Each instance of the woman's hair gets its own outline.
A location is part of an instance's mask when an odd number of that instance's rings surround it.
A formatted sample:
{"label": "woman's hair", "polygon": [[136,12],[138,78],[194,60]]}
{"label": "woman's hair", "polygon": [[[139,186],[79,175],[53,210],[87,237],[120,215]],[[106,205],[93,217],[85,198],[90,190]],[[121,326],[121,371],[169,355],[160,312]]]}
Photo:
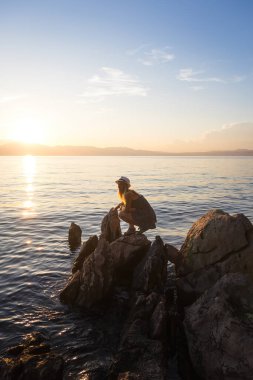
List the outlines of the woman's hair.
{"label": "woman's hair", "polygon": [[118,195],[121,201],[125,204],[126,204],[125,195],[129,188],[129,185],[126,183],[122,182],[122,189],[119,189],[118,191]]}

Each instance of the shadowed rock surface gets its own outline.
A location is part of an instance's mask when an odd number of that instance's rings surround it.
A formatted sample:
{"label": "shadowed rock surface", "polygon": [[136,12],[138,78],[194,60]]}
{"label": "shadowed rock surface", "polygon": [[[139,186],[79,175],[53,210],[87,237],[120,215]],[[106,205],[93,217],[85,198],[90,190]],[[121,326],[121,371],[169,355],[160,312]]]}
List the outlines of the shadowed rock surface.
{"label": "shadowed rock surface", "polygon": [[106,241],[111,242],[119,238],[122,234],[120,224],[120,220],[118,215],[118,211],[113,208],[105,215],[105,216],[102,221],[101,226],[101,235]]}
{"label": "shadowed rock surface", "polygon": [[89,256],[96,248],[98,244],[98,238],[95,234],[94,236],[92,236],[84,243],[83,244],[80,250],[80,252],[73,265],[72,269],[72,273],[74,273],[78,270],[81,270],[84,262]]}
{"label": "shadowed rock surface", "polygon": [[100,302],[105,300],[109,294],[115,281],[122,282],[124,275],[127,282],[131,281],[131,271],[136,263],[142,259],[151,244],[144,235],[130,235],[121,237],[111,244],[102,237],[99,238],[98,244],[94,252],[92,252],[84,262],[82,268],[74,274],[60,295],[61,302],[68,304],[75,305],[89,309]]}
{"label": "shadowed rock surface", "polygon": [[50,347],[46,342],[45,338],[42,334],[34,333],[26,336],[22,344],[20,344],[7,350],[4,358],[0,360],[0,376],[1,380],[63,380],[63,374],[64,360],[58,355],[52,353]]}
{"label": "shadowed rock surface", "polygon": [[209,290],[202,295],[193,305],[186,309],[186,316],[184,322],[188,343],[191,358],[196,371],[205,379],[210,380],[222,379],[227,380],[251,380],[253,377],[253,284],[249,277],[239,273],[233,273],[224,276]]}

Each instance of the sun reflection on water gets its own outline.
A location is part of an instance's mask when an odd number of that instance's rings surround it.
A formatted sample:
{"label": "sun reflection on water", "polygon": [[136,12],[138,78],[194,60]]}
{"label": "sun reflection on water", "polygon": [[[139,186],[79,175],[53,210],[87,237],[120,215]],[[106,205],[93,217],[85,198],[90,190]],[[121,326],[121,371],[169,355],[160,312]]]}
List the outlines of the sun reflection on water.
{"label": "sun reflection on water", "polygon": [[26,192],[26,198],[23,202],[22,209],[23,207],[22,216],[26,219],[31,218],[35,216],[34,203],[33,198],[34,188],[33,184],[36,171],[36,159],[34,156],[28,155],[23,157],[23,173],[25,178],[25,182],[27,183],[25,190]]}

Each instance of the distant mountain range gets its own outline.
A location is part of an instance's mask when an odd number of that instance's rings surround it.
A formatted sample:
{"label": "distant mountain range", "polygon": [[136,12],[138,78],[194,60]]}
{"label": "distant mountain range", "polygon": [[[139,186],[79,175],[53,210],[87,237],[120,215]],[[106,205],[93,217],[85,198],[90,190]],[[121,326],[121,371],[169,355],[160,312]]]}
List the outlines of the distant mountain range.
{"label": "distant mountain range", "polygon": [[26,144],[14,142],[9,142],[0,144],[0,156],[17,156],[31,154],[29,155],[46,156],[253,156],[253,150],[243,149],[218,151],[194,152],[186,152],[174,153],[158,151],[135,149],[124,147],[114,147],[100,148],[89,146],[50,146],[35,144]]}

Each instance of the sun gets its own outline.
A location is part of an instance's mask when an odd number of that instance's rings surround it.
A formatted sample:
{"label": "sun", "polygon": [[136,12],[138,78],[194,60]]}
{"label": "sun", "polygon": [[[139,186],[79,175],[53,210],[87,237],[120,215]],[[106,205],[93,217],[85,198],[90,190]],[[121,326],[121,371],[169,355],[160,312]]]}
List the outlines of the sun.
{"label": "sun", "polygon": [[25,118],[27,119],[20,120],[16,122],[9,134],[9,139],[23,143],[34,144],[41,144],[45,142],[45,128],[41,122],[35,119],[29,118]]}

